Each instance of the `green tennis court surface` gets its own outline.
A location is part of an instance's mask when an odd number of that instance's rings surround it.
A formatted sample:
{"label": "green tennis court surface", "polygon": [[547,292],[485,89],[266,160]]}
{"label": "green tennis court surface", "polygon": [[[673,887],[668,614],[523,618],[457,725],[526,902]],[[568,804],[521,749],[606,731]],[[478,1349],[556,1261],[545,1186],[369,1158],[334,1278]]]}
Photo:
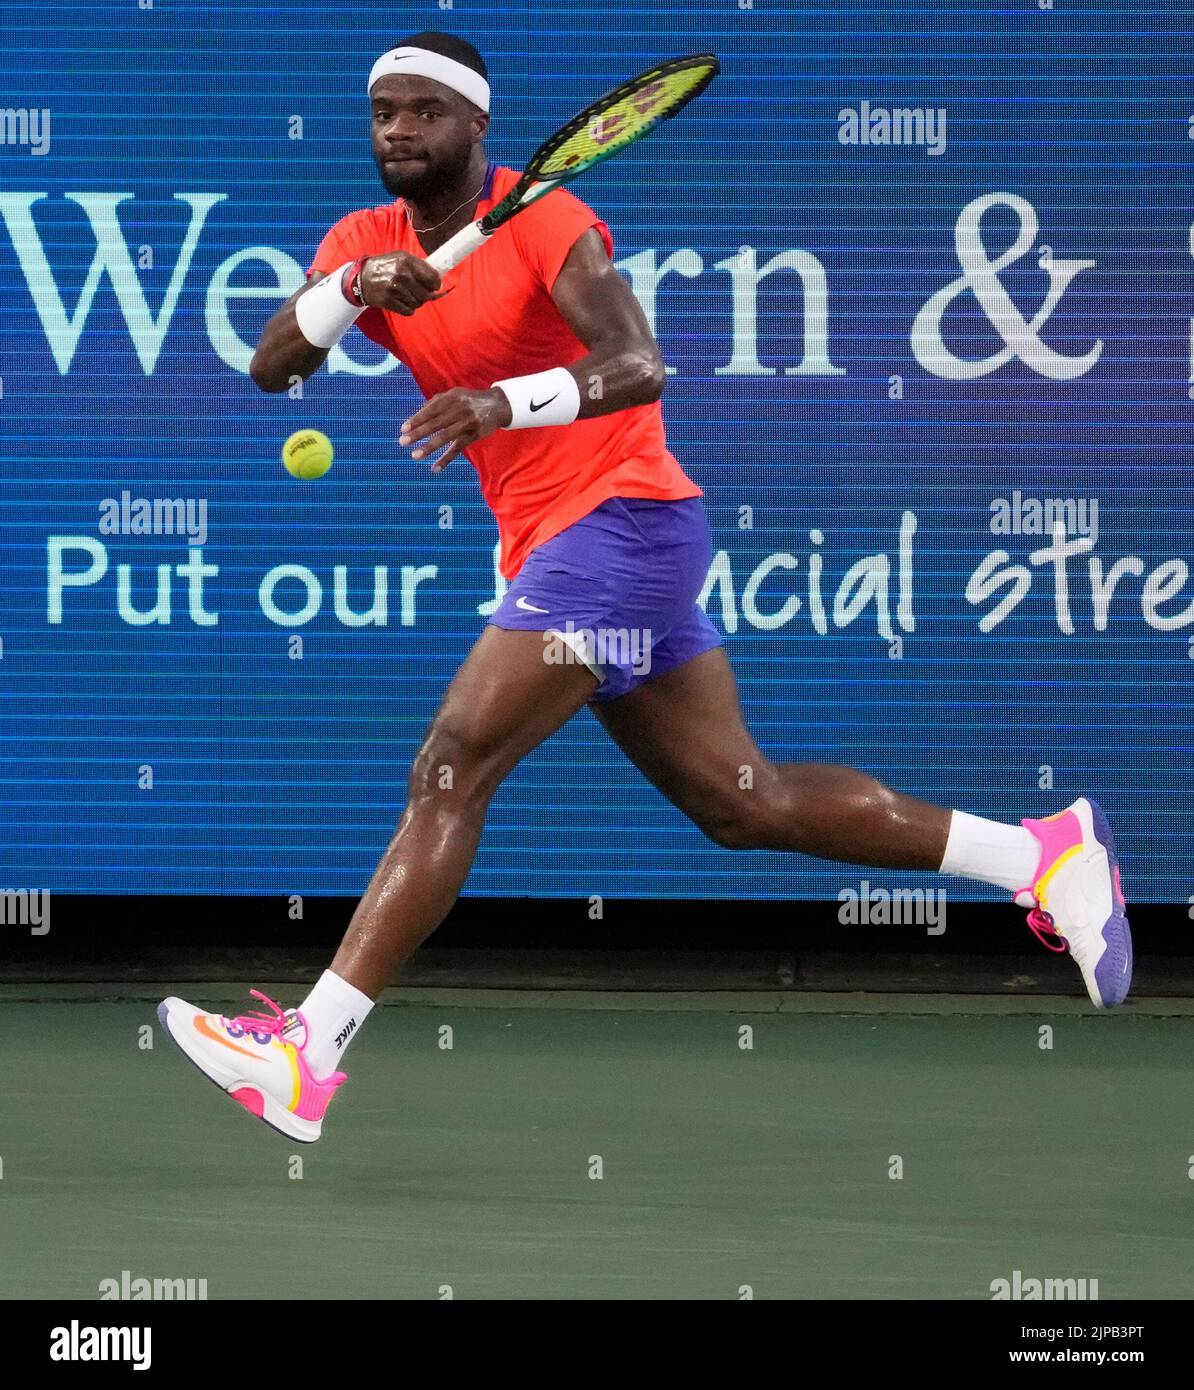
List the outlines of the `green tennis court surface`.
{"label": "green tennis court surface", "polygon": [[[152,996],[101,1002],[70,986],[16,986],[0,992],[0,1297],[96,1297],[105,1278],[207,1279],[208,1298],[396,1298],[543,1299],[736,1299],[747,1285],[755,1298],[990,1298],[992,1280],[1014,1277],[1097,1279],[1099,1299],[1194,1297],[1194,1117],[1189,1102],[1194,1020],[1185,1000],[1098,1017],[1073,1001],[891,996],[581,996],[408,992],[375,1011],[349,1056],[349,1081],[332,1105],[321,1142],[297,1146],[243,1113],[187,1063],[157,1027]],[[248,1003],[240,987],[183,987],[185,997],[236,1012]],[[1041,1026],[1053,1027],[1053,1049],[1040,1048]],[[888,1176],[898,1154],[904,1177]]]}

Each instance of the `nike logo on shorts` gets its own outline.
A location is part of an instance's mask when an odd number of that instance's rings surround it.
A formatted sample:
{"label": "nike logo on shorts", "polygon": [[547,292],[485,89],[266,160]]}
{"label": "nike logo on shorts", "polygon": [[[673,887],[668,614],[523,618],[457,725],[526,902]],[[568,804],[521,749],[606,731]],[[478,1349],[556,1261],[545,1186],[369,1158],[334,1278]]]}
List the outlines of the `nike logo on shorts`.
{"label": "nike logo on shorts", "polygon": [[520,596],[516,602],[515,607],[527,611],[546,614],[549,610],[537,607],[529,603],[524,596]]}

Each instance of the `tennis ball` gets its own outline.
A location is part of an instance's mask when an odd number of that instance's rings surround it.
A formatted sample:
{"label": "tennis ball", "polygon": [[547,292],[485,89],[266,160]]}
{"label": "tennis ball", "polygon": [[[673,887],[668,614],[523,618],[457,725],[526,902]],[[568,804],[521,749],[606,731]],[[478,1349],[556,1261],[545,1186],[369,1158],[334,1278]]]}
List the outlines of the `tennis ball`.
{"label": "tennis ball", "polygon": [[332,443],[326,435],[317,430],[308,429],[294,432],[283,444],[281,453],[282,461],[287,471],[296,479],[313,480],[323,476],[331,467],[334,455]]}

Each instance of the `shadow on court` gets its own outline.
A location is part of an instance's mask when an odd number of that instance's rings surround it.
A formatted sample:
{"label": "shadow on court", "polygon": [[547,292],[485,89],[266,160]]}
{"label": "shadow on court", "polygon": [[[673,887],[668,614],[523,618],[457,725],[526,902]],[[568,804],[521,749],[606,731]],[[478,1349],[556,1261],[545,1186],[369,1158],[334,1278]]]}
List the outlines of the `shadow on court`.
{"label": "shadow on court", "polygon": [[[525,994],[478,1006],[448,993],[376,1009],[348,1058],[349,1081],[333,1103],[319,1144],[299,1146],[254,1121],[191,1068],[156,1025],[152,998],[39,1002],[30,986],[0,1004],[0,1047],[6,1063],[0,1097],[0,1297],[96,1298],[105,1278],[207,1279],[208,1298],[430,1298],[513,1299],[704,1299],[767,1298],[990,1298],[992,1281],[1014,1277],[1097,1279],[1099,1299],[1194,1296],[1191,1159],[1194,1143],[1186,1091],[1194,1045],[1194,1016],[1098,1015],[1066,1000],[1038,999],[1002,1014],[980,999],[855,996],[841,1013],[832,1000],[770,1008],[766,999],[609,997],[588,1008]],[[195,1002],[241,1011],[240,987],[184,988]]]}

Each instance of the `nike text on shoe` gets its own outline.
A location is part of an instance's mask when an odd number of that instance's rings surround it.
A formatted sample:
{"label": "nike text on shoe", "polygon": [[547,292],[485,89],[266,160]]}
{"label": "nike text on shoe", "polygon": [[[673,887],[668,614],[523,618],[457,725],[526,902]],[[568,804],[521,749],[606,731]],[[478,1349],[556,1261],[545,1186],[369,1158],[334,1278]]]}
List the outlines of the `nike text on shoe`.
{"label": "nike text on shoe", "polygon": [[253,989],[251,994],[274,1009],[273,1017],[255,1013],[230,1018],[202,1011],[178,997],[166,998],[158,1007],[158,1018],[171,1039],[200,1071],[251,1113],[286,1136],[300,1142],[313,1142],[320,1137],[323,1118],[336,1089],[346,1080],[346,1073],[334,1072],[322,1079],[314,1078],[303,1054],[307,1038],[306,1022],[297,1010],[282,1011],[275,1002]]}
{"label": "nike text on shoe", "polygon": [[[1032,885],[1015,893],[1016,904],[1030,908],[1027,923],[1043,944],[1056,952],[1068,950],[1081,971],[1090,998],[1101,1009],[1122,1003],[1130,989],[1133,963],[1131,934],[1127,918],[1114,838],[1106,816],[1097,803],[1081,797],[1067,809],[1042,820],[1023,819],[1022,824],[1041,842],[1042,852]],[[1059,938],[1057,945],[1049,937]]]}

